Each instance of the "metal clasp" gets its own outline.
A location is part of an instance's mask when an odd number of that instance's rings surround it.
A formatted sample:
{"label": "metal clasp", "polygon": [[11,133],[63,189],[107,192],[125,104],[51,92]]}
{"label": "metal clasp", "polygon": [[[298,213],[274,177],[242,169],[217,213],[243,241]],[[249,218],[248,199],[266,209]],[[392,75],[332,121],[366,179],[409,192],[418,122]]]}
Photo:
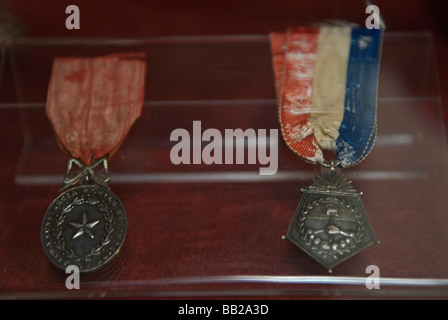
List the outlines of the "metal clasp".
{"label": "metal clasp", "polygon": [[[91,165],[86,165],[78,159],[71,158],[68,162],[67,170],[64,177],[64,186],[61,191],[66,189],[76,184],[82,180],[84,184],[88,184],[95,183],[108,189],[108,183],[110,179],[107,160],[106,158],[101,158]],[[101,164],[103,165],[104,173],[105,174],[101,175],[94,170]],[[74,175],[70,173],[72,173],[72,169],[75,164],[79,169]]]}
{"label": "metal clasp", "polygon": [[319,162],[320,165],[331,170],[336,170],[336,168],[340,166],[341,162],[340,160],[331,160],[330,163],[328,163],[324,161]]}

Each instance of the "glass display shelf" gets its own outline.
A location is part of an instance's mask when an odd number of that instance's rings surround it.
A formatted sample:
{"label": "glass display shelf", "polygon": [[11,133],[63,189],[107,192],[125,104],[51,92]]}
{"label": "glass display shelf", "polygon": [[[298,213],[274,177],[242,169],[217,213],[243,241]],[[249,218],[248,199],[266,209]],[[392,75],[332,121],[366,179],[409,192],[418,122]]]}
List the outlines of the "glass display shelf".
{"label": "glass display shelf", "polygon": [[[145,297],[373,297],[448,297],[448,256],[447,177],[448,161],[432,36],[427,33],[386,33],[384,39],[378,98],[378,136],[372,152],[363,163],[342,172],[363,195],[363,201],[379,244],[370,247],[334,268],[332,274],[287,240],[282,240],[301,197],[300,189],[308,186],[321,168],[304,162],[283,143],[280,131],[268,35],[169,37],[138,39],[12,39],[6,44],[7,59],[13,77],[2,79],[14,88],[17,99],[0,103],[0,129],[3,137],[0,178],[0,298]],[[47,207],[58,194],[69,157],[60,150],[44,109],[52,62],[55,57],[91,57],[119,52],[145,52],[147,56],[147,76],[143,113],[116,154],[110,159],[111,189],[122,201],[127,213],[128,231],[124,246],[116,260],[102,270],[81,276],[81,290],[67,290],[65,285],[66,274],[51,264],[40,246],[40,226]],[[259,175],[259,168],[264,164],[205,164],[173,165],[169,153],[177,142],[169,139],[174,129],[182,128],[193,134],[193,121],[200,121],[202,131],[212,127],[224,134],[226,129],[278,130],[278,139],[267,147],[278,152],[278,171],[272,175]],[[380,271],[380,290],[368,290],[366,267],[376,264]]]}

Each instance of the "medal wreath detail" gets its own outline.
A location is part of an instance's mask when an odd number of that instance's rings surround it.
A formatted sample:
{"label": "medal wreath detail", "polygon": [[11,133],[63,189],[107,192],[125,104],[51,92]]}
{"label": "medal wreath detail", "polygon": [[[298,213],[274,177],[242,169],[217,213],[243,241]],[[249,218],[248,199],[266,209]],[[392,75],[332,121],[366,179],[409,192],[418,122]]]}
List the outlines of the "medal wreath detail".
{"label": "medal wreath detail", "polygon": [[376,240],[361,199],[361,194],[356,191],[345,177],[337,173],[336,169],[332,168],[326,172],[317,176],[310,187],[302,189],[303,195],[301,201],[291,222],[286,235],[288,239],[314,258],[331,272],[334,267],[375,242]]}

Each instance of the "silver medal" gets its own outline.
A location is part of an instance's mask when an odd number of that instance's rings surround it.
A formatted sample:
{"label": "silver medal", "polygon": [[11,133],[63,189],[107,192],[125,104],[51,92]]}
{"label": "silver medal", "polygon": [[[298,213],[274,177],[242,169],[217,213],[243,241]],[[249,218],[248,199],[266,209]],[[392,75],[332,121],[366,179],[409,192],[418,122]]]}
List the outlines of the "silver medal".
{"label": "silver medal", "polygon": [[372,244],[377,242],[361,199],[361,195],[351,186],[351,182],[341,175],[333,168],[317,176],[310,187],[302,190],[303,195],[299,205],[292,219],[285,237],[303,250],[331,272],[334,267]]}
{"label": "silver medal", "polygon": [[[55,199],[47,210],[42,223],[41,234],[41,240],[43,248],[51,262],[61,269],[65,269],[69,265],[76,265],[81,272],[88,272],[95,271],[101,268],[117,255],[125,239],[127,227],[127,222],[125,210],[119,199],[103,184],[85,184],[66,190]],[[85,173],[76,176],[92,177],[87,167],[83,166]],[[68,179],[66,175],[66,181],[76,182],[72,178]],[[95,175],[94,181],[100,177]],[[69,172],[72,166],[69,162]],[[92,167],[88,167],[92,173]]]}

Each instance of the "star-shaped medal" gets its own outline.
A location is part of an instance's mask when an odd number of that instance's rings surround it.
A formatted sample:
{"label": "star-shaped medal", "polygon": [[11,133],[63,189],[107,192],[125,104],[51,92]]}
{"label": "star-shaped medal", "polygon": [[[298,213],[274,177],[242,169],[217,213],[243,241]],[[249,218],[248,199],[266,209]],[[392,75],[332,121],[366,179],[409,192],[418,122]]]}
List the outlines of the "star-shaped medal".
{"label": "star-shaped medal", "polygon": [[93,230],[92,230],[100,221],[101,220],[89,221],[88,220],[88,219],[86,211],[83,211],[82,218],[82,222],[80,223],[70,222],[69,224],[74,227],[78,229],[74,236],[71,238],[74,239],[84,234],[87,234],[90,238],[94,238]]}

